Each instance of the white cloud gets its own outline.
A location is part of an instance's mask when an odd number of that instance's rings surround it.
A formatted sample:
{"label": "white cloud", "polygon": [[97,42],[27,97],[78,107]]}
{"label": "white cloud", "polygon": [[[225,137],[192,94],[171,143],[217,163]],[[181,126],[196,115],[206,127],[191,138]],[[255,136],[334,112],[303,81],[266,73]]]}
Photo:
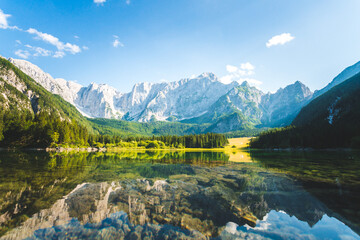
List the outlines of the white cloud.
{"label": "white cloud", "polygon": [[65,55],[65,53],[61,51],[56,51],[54,55],[52,56],[55,58],[63,58]]}
{"label": "white cloud", "polygon": [[9,14],[5,14],[0,8],[0,29],[9,29],[22,31],[22,29],[21,29],[16,26],[9,26],[8,23],[8,18],[12,16]]}
{"label": "white cloud", "polygon": [[55,46],[58,50],[58,52],[62,52],[63,54],[60,55],[65,56],[65,52],[69,52],[73,54],[75,54],[81,52],[81,48],[75,44],[65,43],[61,41],[56,37],[55,37],[50,34],[40,32],[37,30],[33,28],[29,28],[26,32],[30,33],[31,34],[36,35],[38,39],[42,40],[50,44]]}
{"label": "white cloud", "polygon": [[124,47],[124,44],[122,43],[117,39],[115,39],[113,43],[113,47],[117,48],[117,47],[121,46],[119,47]]}
{"label": "white cloud", "polygon": [[20,49],[16,51],[15,50],[15,55],[19,56],[21,58],[27,59],[31,54],[26,50],[22,50]]}
{"label": "white cloud", "polygon": [[233,78],[234,80],[234,75],[229,74],[227,75],[226,75],[220,78],[220,81],[225,84],[228,84],[234,81]]}
{"label": "white cloud", "polygon": [[[0,29],[8,29],[17,30],[22,32],[26,32],[33,35],[36,35],[35,39],[39,39],[56,47],[57,51],[55,52],[54,57],[61,57],[65,56],[67,52],[72,54],[76,54],[81,52],[81,48],[74,44],[69,43],[65,43],[61,41],[56,37],[52,35],[47,33],[43,33],[33,28],[30,28],[26,31],[16,26],[9,26],[7,20],[11,15],[4,13],[0,8]],[[23,58],[27,58],[31,55],[36,56],[48,56],[53,53],[49,50],[38,47],[33,47],[29,45],[24,45],[34,51],[33,55],[28,50],[16,50],[15,54]],[[22,45],[21,40],[16,40],[17,45]],[[88,48],[84,46],[83,49],[87,50]],[[78,39],[80,37],[76,36],[74,37]]]}
{"label": "white cloud", "polygon": [[[95,4],[96,3],[98,5],[102,5],[108,0],[93,0]],[[125,2],[128,6],[131,2],[131,0],[125,0]]]}
{"label": "white cloud", "polygon": [[79,39],[80,37],[76,35],[74,37],[75,39]]}
{"label": "white cloud", "polygon": [[255,68],[251,63],[247,62],[246,63],[242,63],[240,66],[241,69],[251,71],[255,69]]}
{"label": "white cloud", "polygon": [[227,65],[226,68],[227,71],[231,73],[238,71],[240,69],[238,67],[231,65]]}
{"label": "white cloud", "polygon": [[102,4],[106,2],[106,0],[94,0],[94,3],[98,4]]}
{"label": "white cloud", "polygon": [[85,46],[81,47],[84,49],[82,50],[89,50],[89,47]]}
{"label": "white cloud", "polygon": [[271,38],[266,44],[267,48],[278,45],[283,45],[288,42],[292,41],[295,37],[291,36],[291,34],[289,33],[282,33],[284,34],[277,35]]}
{"label": "white cloud", "polygon": [[8,24],[7,18],[8,18],[12,15],[6,14],[0,9],[0,29],[7,29],[9,27]]}
{"label": "white cloud", "polygon": [[114,38],[113,44],[112,42],[113,47],[117,48],[118,47],[124,47],[124,44],[117,39],[120,38],[116,35],[113,35],[115,39]]}
{"label": "white cloud", "polygon": [[51,51],[49,50],[44,49],[40,47],[36,47],[26,44],[28,45],[24,45],[28,48],[34,51],[33,56],[49,56],[51,55]]}
{"label": "white cloud", "polygon": [[258,80],[251,78],[242,78],[241,81],[242,82],[246,81],[247,82],[252,86],[258,87],[259,86],[263,83],[262,82]]}
{"label": "white cloud", "polygon": [[247,62],[246,63],[242,63],[239,67],[231,65],[227,65],[226,68],[228,74],[220,78],[220,81],[226,84],[228,84],[234,81],[241,83],[245,81],[247,81],[251,86],[255,86],[257,87],[262,84],[262,82],[253,78],[249,77],[255,74],[254,70],[255,68],[251,63]]}

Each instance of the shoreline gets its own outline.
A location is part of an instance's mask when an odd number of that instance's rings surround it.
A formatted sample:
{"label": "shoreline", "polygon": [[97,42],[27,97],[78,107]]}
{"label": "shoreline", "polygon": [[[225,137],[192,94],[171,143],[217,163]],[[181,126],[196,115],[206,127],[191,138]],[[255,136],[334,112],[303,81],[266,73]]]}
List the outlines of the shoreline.
{"label": "shoreline", "polygon": [[[0,151],[35,151],[56,152],[112,152],[133,151],[191,151],[195,152],[200,151],[216,152],[228,150],[230,149],[223,148],[147,148],[119,148],[115,147],[107,148],[94,148],[90,147],[86,148],[65,148],[61,147],[59,148],[0,148]],[[241,149],[231,149],[231,150],[235,151],[239,151]]]}
{"label": "shoreline", "polygon": [[115,147],[107,148],[94,148],[90,147],[86,148],[81,147],[67,148],[60,147],[58,148],[0,148],[0,152],[3,151],[31,151],[58,152],[56,153],[63,152],[89,152],[87,153],[96,152],[106,152],[113,153],[127,151],[176,151],[199,152],[240,152],[238,151],[245,152],[259,151],[270,152],[315,152],[324,151],[328,152],[335,151],[333,152],[340,151],[360,151],[360,149],[346,148],[327,148],[323,149],[305,148],[280,148],[252,149],[247,147],[239,148],[231,148],[230,146],[226,146],[223,148],[148,148],[150,149],[144,148],[119,148]]}

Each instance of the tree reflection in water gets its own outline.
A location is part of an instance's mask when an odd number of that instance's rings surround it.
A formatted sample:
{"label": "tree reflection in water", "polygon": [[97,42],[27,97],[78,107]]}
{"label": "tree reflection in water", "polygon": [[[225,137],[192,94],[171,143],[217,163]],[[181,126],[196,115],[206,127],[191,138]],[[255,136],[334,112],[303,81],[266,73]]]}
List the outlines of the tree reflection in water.
{"label": "tree reflection in water", "polygon": [[[98,227],[109,221],[115,221],[120,213],[129,220],[126,224],[130,230],[119,234],[153,234],[177,234],[189,237],[214,237],[225,238],[249,234],[267,236],[274,234],[286,233],[283,226],[291,224],[293,228],[302,229],[300,222],[306,222],[310,229],[328,217],[337,226],[343,222],[359,234],[358,212],[347,212],[352,209],[356,210],[358,206],[347,206],[342,209],[332,203],[344,201],[332,195],[334,184],[325,179],[321,180],[319,173],[307,176],[299,174],[301,167],[300,160],[296,157],[292,157],[297,169],[287,162],[288,168],[282,168],[280,163],[276,164],[276,159],[286,162],[292,156],[273,155],[265,153],[251,156],[254,162],[248,163],[235,163],[227,161],[232,157],[222,152],[192,152],[161,151],[157,152],[89,153],[63,154],[29,153],[2,153],[0,168],[1,173],[0,198],[0,221],[3,238],[10,239],[29,237],[36,231],[33,237],[51,233],[54,225],[58,226],[56,232],[73,230],[91,232],[88,227],[99,233],[104,233],[110,229],[100,231]],[[282,210],[289,216],[294,216],[296,224],[283,217],[283,221],[275,222]],[[264,221],[277,228],[261,232],[255,230],[264,225]],[[342,184],[342,189],[359,199],[357,195]],[[344,225],[343,230],[354,236],[358,236]],[[347,178],[345,182],[352,182],[356,180]],[[316,236],[317,232],[308,230]],[[352,175],[349,169],[347,176]],[[331,195],[333,199],[325,199]]]}

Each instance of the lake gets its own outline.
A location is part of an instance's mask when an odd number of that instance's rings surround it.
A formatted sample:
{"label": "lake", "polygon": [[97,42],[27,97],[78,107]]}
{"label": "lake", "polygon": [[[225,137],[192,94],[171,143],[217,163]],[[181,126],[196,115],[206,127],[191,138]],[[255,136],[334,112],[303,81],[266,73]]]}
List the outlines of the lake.
{"label": "lake", "polygon": [[209,151],[197,152],[175,151],[128,151],[113,153],[50,153],[35,151],[16,152],[0,151],[0,239],[194,239],[360,239],[360,153],[348,151],[308,152],[267,152],[263,151],[243,152],[217,152]]}

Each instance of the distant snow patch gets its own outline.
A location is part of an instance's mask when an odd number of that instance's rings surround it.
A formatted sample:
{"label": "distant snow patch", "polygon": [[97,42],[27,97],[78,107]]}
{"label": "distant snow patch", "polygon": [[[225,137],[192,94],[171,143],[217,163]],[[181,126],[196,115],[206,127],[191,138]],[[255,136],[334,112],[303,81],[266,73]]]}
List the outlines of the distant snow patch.
{"label": "distant snow patch", "polygon": [[334,117],[336,117],[339,112],[339,109],[335,109],[335,107],[337,103],[341,98],[342,97],[337,97],[333,104],[331,104],[331,105],[328,109],[329,113],[329,117],[328,115],[327,119],[330,125],[334,124],[333,123]]}

